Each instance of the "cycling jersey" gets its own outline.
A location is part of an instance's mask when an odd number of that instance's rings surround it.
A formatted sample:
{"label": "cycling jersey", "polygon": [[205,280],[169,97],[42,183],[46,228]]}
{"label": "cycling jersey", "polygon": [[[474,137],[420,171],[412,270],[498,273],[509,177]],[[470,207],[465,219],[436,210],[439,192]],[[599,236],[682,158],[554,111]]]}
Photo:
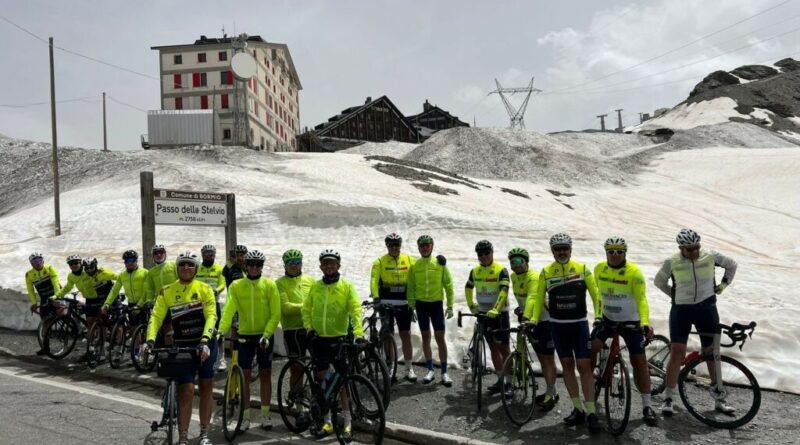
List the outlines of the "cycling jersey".
{"label": "cycling jersey", "polygon": [[[721,281],[730,285],[734,277],[738,264],[733,260],[715,251],[701,248],[697,260],[686,259],[680,252],[665,261],[655,277],[654,284],[664,293],[671,296],[674,305],[696,304],[715,295],[715,267],[719,266],[726,270]],[[672,285],[667,284],[671,277]]]}
{"label": "cycling jersey", "polygon": [[509,274],[505,267],[494,261],[491,265],[485,267],[479,264],[472,269],[465,287],[465,294],[468,305],[471,307],[475,304],[473,297],[473,289],[476,289],[477,302],[480,311],[487,312],[493,309],[503,312],[508,312],[508,306],[507,297],[509,285]]}
{"label": "cycling jersey", "polygon": [[285,330],[303,329],[302,309],[303,304],[309,293],[311,287],[315,281],[312,277],[308,275],[301,274],[295,277],[284,276],[277,279],[276,284],[280,295],[281,305],[281,327]]}
{"label": "cycling jersey", "polygon": [[212,289],[206,284],[197,280],[193,280],[187,284],[176,281],[163,287],[156,298],[147,330],[147,341],[155,341],[156,335],[165,321],[171,323],[173,332],[173,338],[176,343],[189,344],[198,344],[202,338],[210,339],[214,334],[214,328],[216,321],[216,304]]}
{"label": "cycling jersey", "polygon": [[55,294],[55,298],[61,298],[74,288],[75,286],[87,302],[101,299],[105,300],[113,286],[113,282],[116,278],[116,274],[106,268],[99,268],[94,275],[90,275],[82,268],[79,274],[71,273],[68,275],[67,282],[61,290]]}
{"label": "cycling jersey", "polygon": [[[539,273],[529,268],[524,274],[511,273],[511,279],[513,292],[519,307],[522,308],[524,318],[530,320],[532,316],[534,304],[533,304],[538,287],[538,283]],[[540,322],[549,321],[550,317],[546,308],[544,308],[539,319]]]}
{"label": "cycling jersey", "polygon": [[225,280],[225,284],[228,288],[236,280],[244,278],[246,275],[245,271],[235,263],[229,266],[227,264],[223,269],[222,273]]}
{"label": "cycling jersey", "polygon": [[646,295],[646,286],[643,274],[637,266],[627,260],[622,267],[616,268],[610,266],[604,261],[596,265],[594,272],[595,280],[602,299],[603,313],[604,317],[616,322],[629,322],[638,321],[643,325],[649,325],[649,308]]}
{"label": "cycling jersey", "polygon": [[26,272],[25,277],[28,297],[32,304],[37,304],[37,294],[42,301],[44,301],[55,295],[60,289],[60,284],[57,272],[55,268],[49,265],[44,265],[40,271],[33,268]]}
{"label": "cycling jersey", "polygon": [[602,312],[600,295],[591,271],[583,264],[571,259],[565,265],[555,261],[543,268],[540,274],[531,320],[535,322],[539,321],[542,311],[545,307],[545,300],[547,296],[547,308],[550,314],[550,320],[555,323],[568,323],[585,320],[587,312],[586,297],[587,290],[592,300],[595,318],[601,317]]}
{"label": "cycling jersey", "polygon": [[176,263],[172,261],[166,261],[161,264],[155,265],[148,271],[147,280],[147,301],[155,301],[156,297],[164,286],[168,285],[178,280]]}
{"label": "cycling jersey", "polygon": [[407,295],[406,295],[409,272],[415,261],[413,257],[405,254],[400,254],[396,258],[386,254],[376,260],[373,264],[371,271],[370,291],[373,299],[380,299],[385,303],[395,305],[407,305]]}
{"label": "cycling jersey", "polygon": [[410,306],[414,307],[417,301],[424,302],[439,302],[443,301],[445,294],[447,299],[447,307],[452,309],[454,301],[454,293],[453,282],[451,274],[447,267],[439,264],[438,260],[434,257],[423,257],[412,264],[411,269],[408,275],[407,288],[407,299]]}
{"label": "cycling jersey", "polygon": [[220,332],[224,334],[230,329],[234,314],[238,312],[238,333],[242,335],[262,335],[268,338],[272,336],[281,318],[281,302],[277,287],[273,280],[263,277],[255,279],[246,278],[237,280],[229,286],[227,302],[223,310],[222,319],[220,323]]}
{"label": "cycling jersey", "polygon": [[123,270],[117,275],[115,283],[104,304],[110,306],[114,303],[118,296],[120,289],[124,289],[125,294],[129,305],[142,305],[153,300],[148,300],[146,292],[148,271],[142,267],[137,267],[134,271]]}
{"label": "cycling jersey", "polygon": [[202,281],[209,285],[215,292],[217,300],[220,301],[220,295],[226,288],[226,281],[223,272],[223,267],[217,264],[212,264],[209,268],[201,264],[198,269],[195,279]]}
{"label": "cycling jersey", "polygon": [[313,329],[322,337],[338,337],[348,335],[349,320],[353,320],[353,334],[358,337],[363,337],[362,310],[359,298],[353,285],[347,280],[340,278],[336,281],[328,284],[321,280],[315,281],[309,290],[309,294],[303,304],[302,312],[303,326],[307,329]]}

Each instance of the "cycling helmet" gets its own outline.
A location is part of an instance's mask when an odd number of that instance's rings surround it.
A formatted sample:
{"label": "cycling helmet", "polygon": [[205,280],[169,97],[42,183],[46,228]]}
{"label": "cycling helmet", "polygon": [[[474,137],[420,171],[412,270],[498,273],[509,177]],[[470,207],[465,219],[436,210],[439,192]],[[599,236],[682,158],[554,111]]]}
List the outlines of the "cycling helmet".
{"label": "cycling helmet", "polygon": [[200,263],[200,260],[196,254],[190,251],[185,251],[177,256],[176,265],[178,266],[184,263],[192,263],[195,267],[199,267]]}
{"label": "cycling helmet", "polygon": [[511,249],[508,253],[508,259],[510,260],[514,258],[515,257],[521,257],[523,258],[527,261],[525,262],[529,261],[529,254],[527,250],[523,248],[518,247]]}
{"label": "cycling helmet", "polygon": [[388,234],[385,238],[385,242],[387,245],[392,244],[398,244],[402,243],[402,237],[398,234],[393,232],[393,233]]}
{"label": "cycling helmet", "polygon": [[623,237],[609,237],[605,242],[604,245],[605,250],[627,250],[627,246],[626,242]]}
{"label": "cycling helmet", "polygon": [[73,255],[69,255],[66,259],[67,264],[70,265],[76,263],[80,263],[82,259],[81,259],[80,255],[74,254]]}
{"label": "cycling helmet", "polygon": [[29,258],[29,262],[33,262],[36,259],[43,259],[43,255],[39,252],[34,252],[30,254]]}
{"label": "cycling helmet", "polygon": [[123,253],[122,258],[124,260],[132,259],[134,260],[138,260],[138,253],[134,250],[128,250]]}
{"label": "cycling helmet", "polygon": [[246,263],[259,263],[263,264],[265,261],[265,255],[261,251],[253,249],[247,252],[244,259]]}
{"label": "cycling helmet", "polygon": [[87,257],[82,260],[82,265],[85,269],[89,269],[92,268],[92,269],[97,268],[98,262],[96,258],[92,257]]}
{"label": "cycling helmet", "polygon": [[206,244],[208,245],[204,245],[201,249],[201,255],[204,255],[209,252],[213,254],[216,254],[216,247],[210,244]]}
{"label": "cycling helmet", "polygon": [[677,244],[680,246],[692,246],[696,245],[700,243],[701,239],[700,235],[691,229],[685,228],[680,230],[680,231],[676,238]]}
{"label": "cycling helmet", "polygon": [[572,246],[572,239],[568,234],[564,233],[556,233],[551,237],[549,242],[551,247],[562,245]]}
{"label": "cycling helmet", "polygon": [[493,251],[493,245],[487,240],[481,240],[476,244],[475,248],[476,254],[477,252],[486,251]]}
{"label": "cycling helmet", "polygon": [[290,249],[285,252],[284,253],[282,257],[283,262],[287,262],[293,260],[302,260],[303,256],[301,251],[296,249]]}
{"label": "cycling helmet", "polygon": [[423,235],[418,238],[417,243],[418,245],[429,244],[433,243],[433,238],[429,235]]}
{"label": "cycling helmet", "polygon": [[341,261],[341,257],[339,253],[336,251],[332,249],[328,249],[324,250],[320,253],[319,258],[320,262],[321,262],[326,259],[334,259],[337,261]]}
{"label": "cycling helmet", "polygon": [[237,254],[241,253],[246,254],[248,251],[247,247],[244,245],[236,245],[234,249],[234,254]]}
{"label": "cycling helmet", "polygon": [[152,253],[154,253],[158,251],[162,251],[166,252],[165,246],[162,244],[154,244],[151,249]]}

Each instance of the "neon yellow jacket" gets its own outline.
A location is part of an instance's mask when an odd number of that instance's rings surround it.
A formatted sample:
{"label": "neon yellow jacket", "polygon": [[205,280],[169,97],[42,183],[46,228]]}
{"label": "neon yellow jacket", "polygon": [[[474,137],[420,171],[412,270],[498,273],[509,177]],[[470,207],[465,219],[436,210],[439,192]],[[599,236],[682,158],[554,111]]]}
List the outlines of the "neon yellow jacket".
{"label": "neon yellow jacket", "polygon": [[148,272],[147,281],[147,301],[154,301],[155,297],[160,292],[161,288],[178,280],[176,263],[172,261],[166,261],[161,264],[153,266]]}
{"label": "neon yellow jacket", "polygon": [[302,310],[303,304],[308,295],[315,280],[310,275],[301,274],[295,277],[284,276],[277,279],[276,282],[280,296],[281,304],[281,325],[284,330],[294,330],[303,328]]}
{"label": "neon yellow jacket", "polygon": [[130,272],[126,269],[120,272],[117,276],[115,283],[104,304],[110,306],[115,302],[118,296],[120,289],[124,289],[125,294],[128,304],[142,305],[153,300],[147,300],[147,293],[146,291],[148,270],[142,267],[137,267],[134,271]]}
{"label": "neon yellow jacket", "polygon": [[[511,279],[513,292],[518,304],[523,310],[523,317],[529,321],[533,315],[535,295],[537,294],[539,274],[535,271],[529,268],[524,274],[511,273]],[[545,309],[540,317],[540,321],[549,321],[549,315]]]}
{"label": "neon yellow jacket", "polygon": [[107,281],[113,282],[116,278],[116,274],[106,268],[99,268],[94,276],[90,276],[83,268],[79,275],[72,273],[68,274],[67,282],[63,288],[57,293],[54,298],[61,298],[74,288],[75,286],[86,300],[94,300],[100,298],[97,293],[96,287]]}
{"label": "neon yellow jacket", "polygon": [[320,280],[314,282],[303,304],[302,313],[303,324],[306,329],[313,329],[322,337],[338,337],[347,335],[350,320],[353,320],[353,332],[356,337],[363,337],[362,310],[359,298],[353,285],[343,278],[339,278],[335,283],[327,284]]}
{"label": "neon yellow jacket", "polygon": [[431,302],[442,302],[446,293],[447,299],[447,307],[452,309],[454,301],[454,290],[452,277],[449,269],[445,266],[440,265],[435,257],[423,257],[412,264],[408,277],[407,288],[407,297],[408,303],[411,308],[415,308],[416,301]]}
{"label": "neon yellow jacket", "polygon": [[413,265],[415,261],[413,257],[402,253],[396,258],[387,254],[375,260],[371,269],[370,290],[373,299],[387,299],[386,303],[406,304],[406,288],[410,269]]}
{"label": "neon yellow jacket", "polygon": [[473,296],[473,290],[477,288],[477,302],[480,311],[487,312],[493,309],[503,312],[508,312],[508,304],[507,300],[509,284],[509,274],[505,267],[495,261],[492,264],[486,267],[479,264],[472,269],[465,287],[465,294],[468,306],[472,307],[475,303]]}
{"label": "neon yellow jacket", "polygon": [[247,277],[233,281],[228,290],[228,297],[223,312],[219,328],[220,333],[226,333],[230,328],[235,313],[239,313],[239,324],[238,333],[244,335],[262,335],[268,338],[272,336],[281,318],[281,304],[277,286],[273,280],[263,277],[253,280]]}
{"label": "neon yellow jacket", "polygon": [[55,295],[61,288],[56,269],[49,265],[44,265],[42,269],[38,271],[33,267],[25,273],[25,278],[28,296],[31,304],[38,304],[37,293],[44,301]]}
{"label": "neon yellow jacket", "polygon": [[156,298],[147,330],[147,341],[155,341],[156,336],[171,308],[198,302],[202,303],[202,310],[204,321],[201,337],[209,339],[214,335],[217,317],[216,312],[216,304],[212,289],[207,284],[193,279],[189,284],[184,284],[177,280],[163,287]]}
{"label": "neon yellow jacket", "polygon": [[571,259],[565,265],[555,261],[544,267],[540,275],[531,320],[538,323],[547,298],[547,308],[552,322],[569,322],[585,320],[587,312],[586,301],[586,291],[590,294],[594,309],[594,317],[599,318],[602,314],[602,301],[593,276],[590,270],[583,264]]}
{"label": "neon yellow jacket", "polygon": [[215,263],[208,267],[206,267],[201,264],[198,268],[195,278],[206,283],[214,289],[218,299],[221,293],[226,289],[226,281],[222,272],[224,268],[220,265]]}
{"label": "neon yellow jacket", "polygon": [[613,268],[605,261],[596,265],[594,271],[596,283],[602,297],[603,307],[603,316],[613,321],[622,322],[640,321],[641,325],[649,325],[649,308],[646,293],[646,283],[642,272],[636,265],[628,261],[620,268]]}

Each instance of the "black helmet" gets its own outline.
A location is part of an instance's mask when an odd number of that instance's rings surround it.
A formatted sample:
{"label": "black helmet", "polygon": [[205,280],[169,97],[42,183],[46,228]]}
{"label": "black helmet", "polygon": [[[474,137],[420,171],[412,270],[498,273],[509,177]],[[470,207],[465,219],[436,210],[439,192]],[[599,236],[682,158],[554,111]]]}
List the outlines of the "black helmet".
{"label": "black helmet", "polygon": [[487,240],[481,240],[476,244],[475,249],[476,253],[483,252],[487,252],[485,251],[492,252],[493,250],[493,245]]}
{"label": "black helmet", "polygon": [[122,258],[124,260],[132,259],[133,260],[138,260],[138,253],[134,250],[128,250],[123,253]]}

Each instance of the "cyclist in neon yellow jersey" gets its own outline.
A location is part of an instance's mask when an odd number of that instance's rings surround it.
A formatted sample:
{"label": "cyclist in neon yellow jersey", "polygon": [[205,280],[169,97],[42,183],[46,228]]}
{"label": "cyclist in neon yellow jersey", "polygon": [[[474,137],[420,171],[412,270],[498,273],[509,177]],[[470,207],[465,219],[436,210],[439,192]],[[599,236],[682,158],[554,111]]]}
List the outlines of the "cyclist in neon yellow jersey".
{"label": "cyclist in neon yellow jersey", "polygon": [[[214,292],[216,300],[217,315],[218,319],[216,328],[218,328],[225,302],[224,292],[226,288],[226,283],[223,271],[223,267],[215,263],[216,249],[214,245],[206,244],[201,249],[201,254],[202,262],[197,272],[196,279],[204,282],[210,286]],[[219,371],[223,371],[228,367],[225,361],[224,338],[220,337],[217,341],[219,350],[217,362],[215,366]]]}
{"label": "cyclist in neon yellow jersey", "polygon": [[147,283],[147,301],[154,301],[161,288],[178,280],[176,264],[175,262],[167,260],[167,252],[163,244],[155,244],[152,248],[152,254],[154,265],[148,272]]}
{"label": "cyclist in neon yellow jersey", "polygon": [[[101,310],[103,314],[107,313],[109,307],[115,303],[121,289],[125,291],[125,296],[131,309],[141,306],[149,302],[146,299],[147,276],[148,270],[138,265],[138,253],[133,250],[128,250],[123,253],[122,258],[124,262],[125,269],[118,274],[114,285],[105,301]],[[141,311],[137,311],[130,314],[130,326],[132,328],[142,323],[143,319]]]}
{"label": "cyclist in neon yellow jersey", "polygon": [[[31,303],[31,313],[38,308],[40,319],[45,319],[52,311],[49,301],[61,287],[56,269],[50,265],[46,265],[42,254],[38,252],[34,252],[29,257],[29,261],[32,267],[25,275],[26,286],[29,299]],[[40,348],[35,354],[42,355],[46,352]]]}

